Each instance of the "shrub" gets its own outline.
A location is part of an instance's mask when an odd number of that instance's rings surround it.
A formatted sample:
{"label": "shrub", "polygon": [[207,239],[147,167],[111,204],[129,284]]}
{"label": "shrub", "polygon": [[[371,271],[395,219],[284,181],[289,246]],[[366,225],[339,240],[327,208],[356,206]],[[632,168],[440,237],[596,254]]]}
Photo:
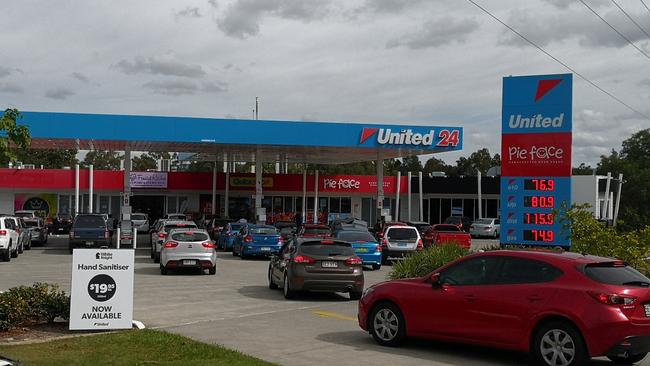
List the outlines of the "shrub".
{"label": "shrub", "polygon": [[404,259],[393,264],[392,270],[389,274],[389,279],[401,279],[406,278],[421,277],[450,262],[469,254],[468,250],[453,243],[447,243],[437,246],[433,246],[417,252]]}
{"label": "shrub", "polygon": [[0,295],[0,329],[5,331],[20,325],[31,323],[52,322],[59,317],[67,320],[69,316],[70,298],[64,292],[59,290],[58,285],[54,285],[42,283],[36,283],[31,286],[21,286],[12,288]]}

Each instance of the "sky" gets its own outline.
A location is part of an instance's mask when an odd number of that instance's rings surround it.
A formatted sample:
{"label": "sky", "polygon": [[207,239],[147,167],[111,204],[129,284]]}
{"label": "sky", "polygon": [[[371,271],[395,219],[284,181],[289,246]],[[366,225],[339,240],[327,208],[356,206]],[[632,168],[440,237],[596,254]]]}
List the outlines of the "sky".
{"label": "sky", "polygon": [[[500,148],[501,86],[503,76],[569,72],[566,68],[508,30],[467,0],[235,0],[43,1],[3,1],[3,30],[0,34],[0,98],[2,106],[27,111],[37,111],[240,118],[252,119],[255,96],[260,98],[259,119],[464,126],[464,151],[437,155],[448,163],[484,147],[497,154]],[[650,8],[650,0],[473,0],[571,68],[633,108],[628,108],[574,75],[574,164],[595,164],[634,132],[650,127],[650,120],[631,109],[650,116]],[[610,28],[590,8],[615,28]]]}

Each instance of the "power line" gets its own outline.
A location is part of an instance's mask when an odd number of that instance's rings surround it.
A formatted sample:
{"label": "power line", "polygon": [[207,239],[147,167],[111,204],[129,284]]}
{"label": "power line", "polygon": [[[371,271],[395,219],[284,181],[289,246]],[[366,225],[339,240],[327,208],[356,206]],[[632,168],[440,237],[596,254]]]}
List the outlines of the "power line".
{"label": "power line", "polygon": [[650,121],[650,116],[634,108],[611,93],[602,88],[586,77],[568,65],[557,58],[513,28],[484,8],[478,4],[473,0],[466,0],[468,1],[514,33],[540,51],[567,69],[594,87],[630,110]]}
{"label": "power line", "polygon": [[648,7],[644,1],[645,0],[640,0],[643,5],[648,11],[649,12],[650,12],[650,8]]}
{"label": "power line", "polygon": [[578,0],[594,14],[599,18],[613,30],[622,38],[635,48],[647,58],[650,59],[650,55],[649,55],[640,48],[634,44],[631,40],[620,32],[608,22],[583,0]]}
{"label": "power line", "polygon": [[624,9],[614,0],[611,1],[618,7],[625,16],[631,21],[649,38],[650,38],[650,34],[647,34],[649,33],[645,31],[645,29],[640,26]]}

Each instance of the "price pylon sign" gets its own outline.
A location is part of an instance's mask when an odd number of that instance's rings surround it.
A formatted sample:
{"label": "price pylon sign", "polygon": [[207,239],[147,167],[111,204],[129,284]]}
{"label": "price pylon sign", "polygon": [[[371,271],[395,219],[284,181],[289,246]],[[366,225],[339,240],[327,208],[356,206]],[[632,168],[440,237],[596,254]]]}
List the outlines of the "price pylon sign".
{"label": "price pylon sign", "polygon": [[72,282],[71,287],[70,330],[125,329],[132,328],[133,306],[134,251],[126,249],[119,250],[111,249],[75,249],[73,254]]}

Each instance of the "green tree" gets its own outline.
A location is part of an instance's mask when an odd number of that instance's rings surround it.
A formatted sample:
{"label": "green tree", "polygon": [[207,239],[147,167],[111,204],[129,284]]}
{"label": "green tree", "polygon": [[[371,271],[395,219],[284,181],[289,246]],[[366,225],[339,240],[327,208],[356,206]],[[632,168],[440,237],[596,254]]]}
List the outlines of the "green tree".
{"label": "green tree", "polygon": [[423,167],[423,172],[427,174],[434,172],[444,172],[446,173],[450,171],[450,166],[448,165],[442,160],[435,157],[431,157],[425,164],[424,169]]}
{"label": "green tree", "polygon": [[601,160],[597,167],[597,173],[603,175],[609,172],[616,178],[620,172],[624,175],[624,182],[620,204],[619,219],[619,228],[624,231],[639,230],[650,223],[650,129],[645,129],[634,134],[628,139],[624,141],[620,152],[613,150],[609,156],[601,156]]}
{"label": "green tree", "polygon": [[115,151],[110,151],[94,150],[88,152],[85,157],[85,158],[81,164],[84,168],[88,168],[90,164],[93,164],[94,169],[101,170],[119,170],[121,161],[124,157]]}
{"label": "green tree", "polygon": [[6,109],[0,119],[0,160],[4,164],[17,161],[17,154],[14,150],[11,145],[13,145],[19,149],[17,150],[26,150],[31,144],[31,137],[29,131],[26,126],[18,125],[17,122],[22,116],[17,109],[13,108],[14,109]]}
{"label": "green tree", "polygon": [[402,163],[399,169],[402,173],[403,174],[405,174],[410,171],[411,172],[415,173],[423,170],[423,169],[422,165],[418,157],[418,156],[413,155],[415,156],[409,156],[405,157],[402,159]]}
{"label": "green tree", "polygon": [[457,160],[456,164],[457,170],[456,175],[473,176],[477,176],[477,171],[481,171],[482,174],[486,174],[489,169],[494,166],[500,166],[501,160],[499,153],[492,156],[487,148],[484,148],[470,154],[469,158],[462,157]]}
{"label": "green tree", "polygon": [[17,161],[21,161],[25,164],[34,164],[35,166],[39,166],[43,165],[44,168],[57,169],[65,167],[71,167],[78,163],[76,158],[77,150],[75,149],[37,149],[29,148],[27,149],[22,149],[17,151]]}
{"label": "green tree", "polygon": [[137,156],[132,157],[132,171],[146,171],[150,169],[157,169],[157,161],[154,157],[147,153],[144,154]]}
{"label": "green tree", "polygon": [[573,167],[572,170],[572,174],[575,175],[592,175],[593,173],[594,168],[593,168],[589,165],[584,164],[586,163],[582,163],[577,167]]}

